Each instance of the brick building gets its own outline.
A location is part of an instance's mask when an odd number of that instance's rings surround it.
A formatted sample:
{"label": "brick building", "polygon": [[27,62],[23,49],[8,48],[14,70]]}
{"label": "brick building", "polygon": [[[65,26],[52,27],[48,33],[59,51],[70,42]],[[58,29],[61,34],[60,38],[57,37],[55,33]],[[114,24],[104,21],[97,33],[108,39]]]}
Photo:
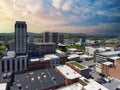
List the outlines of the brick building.
{"label": "brick building", "polygon": [[88,67],[82,65],[74,61],[69,61],[71,62],[68,62],[65,64],[74,70],[78,73],[87,78],[89,77],[89,71]]}
{"label": "brick building", "polygon": [[[113,57],[109,59],[110,60],[111,59],[111,62],[106,62],[102,64],[102,73],[106,76],[110,76],[120,79],[120,61],[119,57]],[[116,59],[117,58],[119,59]]]}
{"label": "brick building", "polygon": [[72,84],[78,82],[80,77],[82,76],[68,66],[66,65],[59,65],[61,66],[56,66],[55,68],[58,73],[64,78],[64,81],[66,85],[68,84]]}

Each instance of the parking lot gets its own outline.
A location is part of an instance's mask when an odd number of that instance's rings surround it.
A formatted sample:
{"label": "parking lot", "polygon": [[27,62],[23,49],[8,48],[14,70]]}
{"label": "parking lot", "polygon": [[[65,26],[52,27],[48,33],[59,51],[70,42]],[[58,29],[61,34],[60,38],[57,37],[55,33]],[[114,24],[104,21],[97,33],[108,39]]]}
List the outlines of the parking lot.
{"label": "parking lot", "polygon": [[100,73],[95,72],[95,64],[94,66],[95,62],[94,64],[93,60],[87,61],[84,60],[83,62],[79,62],[82,64],[89,67],[90,71],[90,78],[91,78],[98,82],[110,90],[116,90],[116,89],[120,84],[120,80],[119,80],[115,78],[113,78],[113,80],[109,82],[106,82],[100,74]]}
{"label": "parking lot", "polygon": [[102,85],[111,90],[116,90],[116,89],[120,84],[120,80],[119,80],[115,78],[114,79],[114,80],[109,83],[106,83]]}

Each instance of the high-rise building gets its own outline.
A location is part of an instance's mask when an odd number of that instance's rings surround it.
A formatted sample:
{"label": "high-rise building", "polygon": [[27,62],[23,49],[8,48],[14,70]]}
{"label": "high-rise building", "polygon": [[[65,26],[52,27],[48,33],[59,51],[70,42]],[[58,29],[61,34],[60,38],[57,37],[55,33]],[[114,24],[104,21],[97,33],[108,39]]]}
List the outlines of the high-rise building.
{"label": "high-rise building", "polygon": [[64,35],[60,34],[62,35],[59,34],[59,43],[63,44],[64,42]]}
{"label": "high-rise building", "polygon": [[51,42],[56,44],[61,43],[63,43],[63,35],[58,33],[59,32],[45,32],[44,34],[44,38],[43,39],[44,43],[46,43]]}
{"label": "high-rise building", "polygon": [[27,52],[27,26],[26,22],[20,21],[16,21],[15,26],[15,51],[16,55],[25,55]]}
{"label": "high-rise building", "polygon": [[43,40],[45,43],[50,42],[50,32],[45,32],[44,35],[44,40]]}
{"label": "high-rise building", "polygon": [[59,37],[57,32],[54,32],[50,35],[52,35],[51,38],[53,43],[58,44],[58,42],[59,38],[58,40]]}

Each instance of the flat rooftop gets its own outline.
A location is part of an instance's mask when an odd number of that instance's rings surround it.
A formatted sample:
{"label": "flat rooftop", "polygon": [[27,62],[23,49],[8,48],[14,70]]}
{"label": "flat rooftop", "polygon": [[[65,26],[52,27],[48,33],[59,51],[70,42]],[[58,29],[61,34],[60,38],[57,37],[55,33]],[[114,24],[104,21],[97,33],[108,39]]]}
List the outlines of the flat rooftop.
{"label": "flat rooftop", "polygon": [[120,54],[120,51],[109,51],[100,53],[102,55],[109,56],[116,55]]}
{"label": "flat rooftop", "polygon": [[8,83],[0,83],[0,90],[6,90],[7,84]]}
{"label": "flat rooftop", "polygon": [[48,54],[43,57],[47,58],[59,58],[57,55],[53,54]]}
{"label": "flat rooftop", "polygon": [[55,43],[50,42],[48,43],[36,43],[33,45],[55,45]]}
{"label": "flat rooftop", "polygon": [[15,56],[15,52],[13,51],[9,51],[6,53],[7,54],[3,56],[2,59],[14,58]]}
{"label": "flat rooftop", "polygon": [[57,90],[82,90],[83,88],[83,87],[79,82],[77,83],[76,83],[66,86],[56,89]]}
{"label": "flat rooftop", "polygon": [[85,90],[110,90],[108,89],[95,81],[91,79],[89,79],[89,81],[88,85],[84,86]]}
{"label": "flat rooftop", "polygon": [[102,64],[108,65],[112,65],[114,63],[107,61],[109,62],[105,62]]}
{"label": "flat rooftop", "polygon": [[66,78],[71,79],[80,78],[82,76],[75,71],[66,65],[59,65],[61,66],[56,66],[56,69],[60,71]]}
{"label": "flat rooftop", "polygon": [[22,86],[23,90],[43,90],[43,89],[51,87],[59,84],[64,83],[64,80],[60,75],[54,68],[49,68],[51,69],[42,69],[35,71],[25,73],[21,74],[15,75],[13,85],[10,90],[18,90],[17,84],[18,85],[20,84]]}
{"label": "flat rooftop", "polygon": [[110,59],[115,60],[120,59],[120,57],[119,56],[115,56],[113,57],[109,57]]}
{"label": "flat rooftop", "polygon": [[82,69],[86,68],[86,67],[82,65],[77,62],[73,61],[70,61],[69,63],[76,67],[80,69]]}
{"label": "flat rooftop", "polygon": [[77,58],[81,57],[80,56],[76,54],[73,54],[69,56],[68,59]]}

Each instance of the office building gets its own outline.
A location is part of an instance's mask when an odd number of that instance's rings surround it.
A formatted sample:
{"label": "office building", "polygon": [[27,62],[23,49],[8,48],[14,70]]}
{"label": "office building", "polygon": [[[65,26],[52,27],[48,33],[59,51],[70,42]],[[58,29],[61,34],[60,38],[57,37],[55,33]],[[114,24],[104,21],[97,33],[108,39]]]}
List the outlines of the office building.
{"label": "office building", "polygon": [[15,52],[13,51],[8,51],[6,55],[3,56],[0,60],[0,74],[4,73],[13,72],[19,72],[27,70],[27,60],[28,56],[26,55],[22,55],[15,57]]}
{"label": "office building", "polygon": [[64,36],[61,34],[57,32],[45,32],[43,38],[43,42],[46,43],[51,42],[56,44],[61,43],[63,43]]}
{"label": "office building", "polygon": [[46,43],[50,42],[50,32],[45,32],[43,38],[43,42]]}
{"label": "office building", "polygon": [[102,69],[102,65],[103,63],[108,61],[108,58],[113,57],[120,56],[120,51],[106,51],[108,52],[97,53],[96,52],[94,56],[96,64],[96,69],[95,70],[100,73],[103,71],[101,71]]}
{"label": "office building", "polygon": [[16,55],[25,55],[27,52],[27,26],[26,22],[18,21],[16,21],[15,26],[15,38],[14,36],[15,40],[15,51]]}
{"label": "office building", "polygon": [[28,65],[28,69],[29,71],[32,70],[40,69],[44,68],[48,68],[56,66],[61,64],[65,64],[66,61],[67,63],[67,56],[66,55],[58,54],[48,54],[43,57],[39,58],[29,58]]}
{"label": "office building", "polygon": [[60,43],[59,42],[58,39],[59,41],[58,37],[59,38],[58,34],[59,35],[57,32],[53,32],[51,35],[51,41],[56,44]]}
{"label": "office building", "polygon": [[63,44],[64,42],[64,35],[63,34],[59,34],[59,43]]}
{"label": "office building", "polygon": [[28,51],[30,56],[42,56],[46,54],[51,54],[57,52],[55,51],[56,45],[53,43],[35,43],[33,44],[29,44],[28,49],[29,47],[29,51]]}
{"label": "office building", "polygon": [[114,57],[109,57],[107,62],[104,62],[102,65],[102,74],[106,75],[104,76],[109,76],[114,77],[118,79],[120,79],[120,57],[116,56]]}

